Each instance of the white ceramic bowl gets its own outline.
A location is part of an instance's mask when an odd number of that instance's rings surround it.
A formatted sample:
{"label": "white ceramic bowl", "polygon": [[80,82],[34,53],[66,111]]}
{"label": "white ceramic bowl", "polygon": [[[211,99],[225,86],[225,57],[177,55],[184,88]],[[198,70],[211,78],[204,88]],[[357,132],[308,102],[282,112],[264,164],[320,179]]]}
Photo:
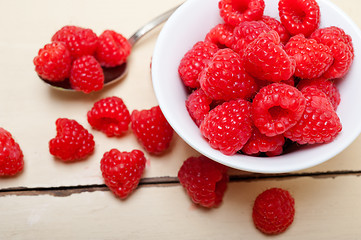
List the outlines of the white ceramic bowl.
{"label": "white ceramic bowl", "polygon": [[[360,60],[361,52],[361,34],[359,29],[346,14],[333,4],[326,0],[318,0],[321,10],[321,27],[332,26],[338,26],[344,29],[353,39],[355,58],[351,70],[339,86],[341,101],[337,111],[343,126],[343,130],[332,143],[306,147],[280,156],[269,158],[255,157],[238,154],[231,156],[227,156],[212,148],[202,136],[198,128],[189,115],[185,106],[185,101],[187,97],[187,92],[177,73],[179,63],[184,54],[198,41],[203,40],[207,32],[215,25],[223,22],[219,15],[218,0],[188,0],[171,16],[164,26],[158,38],[154,51],[152,61],[152,78],[154,90],[161,109],[169,122],[180,137],[192,147],[200,153],[218,162],[233,168],[252,172],[267,173],[279,173],[295,171],[315,166],[330,159],[342,151],[354,141],[361,131],[361,96],[360,92],[361,86],[360,78],[361,74]],[[278,0],[266,0],[265,14],[278,18]]]}

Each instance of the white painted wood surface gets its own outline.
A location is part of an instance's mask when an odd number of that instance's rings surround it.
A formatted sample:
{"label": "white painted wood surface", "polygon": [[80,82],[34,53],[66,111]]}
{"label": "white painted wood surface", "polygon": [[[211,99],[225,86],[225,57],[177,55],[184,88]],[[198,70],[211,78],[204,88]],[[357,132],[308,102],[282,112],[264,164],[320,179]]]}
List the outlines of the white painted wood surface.
{"label": "white painted wood surface", "polygon": [[[115,86],[98,93],[88,95],[60,92],[49,88],[37,79],[32,61],[38,50],[49,41],[53,33],[61,27],[69,24],[92,28],[98,34],[107,29],[114,29],[128,37],[139,27],[154,17],[179,4],[183,0],[138,0],[72,1],[21,0],[17,1],[0,1],[0,125],[10,131],[22,147],[25,155],[25,168],[22,174],[14,178],[0,179],[0,239],[213,239],[268,239],[253,227],[250,214],[254,198],[261,192],[270,187],[283,187],[291,192],[296,202],[296,218],[290,229],[275,238],[280,239],[361,239],[361,179],[361,137],[336,157],[319,166],[286,175],[257,175],[231,169],[232,180],[225,195],[224,202],[218,209],[206,210],[194,206],[178,183],[176,177],[178,169],[187,157],[198,154],[175,135],[169,151],[160,156],[147,155],[149,162],[140,187],[125,201],[115,198],[103,184],[99,168],[99,162],[104,152],[114,147],[124,150],[131,150],[140,146],[131,132],[120,138],[111,138],[91,129],[86,120],[86,114],[96,100],[108,96],[116,95],[122,97],[130,110],[148,108],[157,104],[152,88],[150,73],[150,60],[160,27],[148,35],[134,47],[130,60],[130,70],[126,79]],[[68,117],[80,122],[94,134],[96,142],[96,152],[85,161],[70,164],[65,164],[54,159],[48,152],[48,141],[55,136],[55,120],[59,117]],[[361,3],[357,0],[331,0],[348,14],[361,27]]]}

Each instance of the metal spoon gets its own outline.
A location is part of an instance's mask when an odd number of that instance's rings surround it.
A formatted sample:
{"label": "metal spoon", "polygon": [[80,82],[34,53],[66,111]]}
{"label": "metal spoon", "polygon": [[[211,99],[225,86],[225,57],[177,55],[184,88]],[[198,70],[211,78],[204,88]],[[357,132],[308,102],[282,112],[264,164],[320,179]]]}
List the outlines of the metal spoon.
{"label": "metal spoon", "polygon": [[[146,34],[167,20],[180,5],[178,5],[157,17],[152,20],[136,31],[128,40],[132,47]],[[118,66],[109,68],[105,67],[102,67],[104,74],[104,86],[117,82],[125,77],[128,71],[128,66],[126,62]],[[59,89],[71,91],[75,91],[71,86],[69,79],[65,79],[64,81],[59,82],[55,82],[44,79],[39,76],[41,80],[48,84],[52,87]]]}

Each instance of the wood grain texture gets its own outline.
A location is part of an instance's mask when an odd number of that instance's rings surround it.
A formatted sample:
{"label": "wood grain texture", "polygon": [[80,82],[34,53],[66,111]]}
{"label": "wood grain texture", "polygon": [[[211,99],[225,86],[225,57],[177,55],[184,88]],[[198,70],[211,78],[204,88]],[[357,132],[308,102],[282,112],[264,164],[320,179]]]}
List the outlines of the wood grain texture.
{"label": "wood grain texture", "polygon": [[292,225],[285,233],[278,235],[275,239],[315,239],[336,240],[343,239],[354,240],[359,239],[361,232],[360,224],[361,208],[359,199],[361,198],[361,180],[359,176],[350,175],[331,178],[319,178],[307,177],[291,179],[277,179],[234,182],[230,183],[226,192],[223,203],[219,208],[207,210],[193,205],[183,189],[178,183],[162,187],[150,185],[142,186],[138,189],[124,201],[117,199],[108,191],[99,191],[78,193],[65,197],[58,197],[53,195],[23,196],[12,196],[0,197],[0,239],[57,239],[202,239],[270,239],[254,228],[251,216],[253,201],[257,195],[268,188],[275,187],[281,187],[289,190],[295,199],[296,209],[295,219]]}

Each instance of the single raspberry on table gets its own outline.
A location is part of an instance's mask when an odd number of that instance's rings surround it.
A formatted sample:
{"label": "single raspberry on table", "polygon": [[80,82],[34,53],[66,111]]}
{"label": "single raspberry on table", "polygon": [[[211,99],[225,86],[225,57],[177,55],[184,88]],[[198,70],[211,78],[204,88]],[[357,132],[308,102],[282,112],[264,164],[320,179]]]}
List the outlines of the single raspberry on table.
{"label": "single raspberry on table", "polygon": [[302,89],[301,91],[306,100],[306,107],[302,116],[295,126],[291,128],[284,133],[284,136],[289,139],[300,144],[305,144],[326,143],[330,142],[336,138],[336,137],[342,129],[342,125],[339,118],[327,96],[321,90],[313,86],[309,86]]}
{"label": "single raspberry on table", "polygon": [[23,153],[19,145],[14,139],[10,132],[9,132],[3,128],[0,127],[0,177],[7,176],[13,176],[19,173],[23,170],[24,166],[24,159]]}
{"label": "single raspberry on table", "polygon": [[98,36],[90,29],[72,25],[68,25],[63,27],[54,34],[51,39],[54,43],[54,41],[62,42],[66,45],[69,50],[73,60],[79,57],[86,55],[93,55],[97,49],[98,41]]}
{"label": "single raspberry on table", "polygon": [[191,117],[197,125],[198,126],[200,125],[206,115],[207,115],[210,110],[212,102],[212,99],[207,96],[201,88],[192,92],[188,97],[185,103],[188,112]]}
{"label": "single raspberry on table", "polygon": [[81,91],[88,94],[92,92],[101,90],[104,85],[104,75],[103,70],[98,62],[93,56],[89,55],[85,55],[75,60],[72,65],[70,77],[70,82],[71,86],[74,90]]}
{"label": "single raspberry on table", "polygon": [[254,78],[247,73],[243,65],[243,61],[239,54],[228,48],[224,49],[220,49],[206,65],[202,72],[200,73],[199,78],[200,85],[204,92],[211,98],[215,100],[226,100],[226,101],[239,98],[249,98],[256,92],[257,88]]}
{"label": "single raspberry on table", "polygon": [[261,21],[265,23],[269,28],[277,32],[279,35],[281,43],[285,45],[288,41],[290,37],[290,35],[289,33],[282,23],[275,18],[265,15],[263,17],[262,15]]}
{"label": "single raspberry on table", "polygon": [[236,100],[232,100],[219,105],[210,111],[205,117],[200,126],[200,130],[202,134],[209,142],[211,147],[215,149],[219,149],[224,155],[233,155],[244,146],[251,136],[253,127],[251,116],[251,106],[249,102],[243,99],[238,99]]}
{"label": "single raspberry on table", "polygon": [[71,119],[63,118],[58,118],[56,121],[56,129],[57,133],[55,138],[51,139],[49,142],[49,150],[52,155],[65,162],[80,160],[85,158],[89,155],[94,151],[95,143],[92,134],[88,132],[85,128],[76,121]]}
{"label": "single raspberry on table", "polygon": [[207,41],[211,42],[215,44],[220,48],[226,48],[226,47],[230,48],[233,44],[233,34],[234,26],[228,24],[223,23],[219,24],[218,24],[211,29],[207,34],[205,38],[205,41]]}
{"label": "single raspberry on table", "polygon": [[190,50],[188,50],[181,60],[178,67],[178,71],[179,75],[183,82],[185,86],[192,88],[198,88],[200,87],[198,79],[199,74],[203,69],[205,65],[219,49],[215,43],[207,41],[200,41],[195,43]]}
{"label": "single raspberry on table", "polygon": [[229,179],[227,172],[227,167],[211,160],[204,156],[197,157],[190,157],[184,162],[178,172],[178,177],[181,184],[185,189],[193,202],[207,208],[218,207],[222,202],[223,197],[226,190]]}
{"label": "single raspberry on table", "polygon": [[294,219],[295,211],[295,203],[294,199],[288,191],[280,188],[271,188],[258,195],[254,202],[252,215],[253,221],[257,229],[266,234],[272,235],[281,233],[285,231],[292,223]]}
{"label": "single raspberry on table", "polygon": [[70,76],[71,63],[71,59],[70,52],[64,44],[60,42],[54,42],[52,43],[46,44],[43,48],[38,51],[38,55],[34,58],[33,62],[35,66],[35,70],[40,77],[46,80],[53,81],[62,81]]}
{"label": "single raspberry on table", "polygon": [[285,142],[285,139],[283,135],[278,135],[270,137],[267,136],[263,134],[256,128],[254,128],[251,137],[243,147],[242,152],[248,155],[259,155],[260,153],[264,153],[268,156],[273,156],[282,154],[283,146]]}
{"label": "single raspberry on table", "polygon": [[104,132],[108,137],[119,136],[125,133],[129,129],[130,119],[130,113],[128,109],[121,98],[114,96],[108,97],[101,99],[94,103],[92,109],[88,111],[87,115],[87,119],[89,123],[93,128],[98,130]]}
{"label": "single raspberry on table", "polygon": [[329,79],[337,78],[341,78],[345,76],[349,70],[352,64],[354,57],[354,50],[351,36],[347,35],[344,30],[338,27],[332,26],[330,27],[322,28],[315,31],[310,37],[310,38],[314,39],[319,43],[323,44],[329,47],[331,51],[332,55],[334,59],[332,65],[328,69],[322,76]]}
{"label": "single raspberry on table", "polygon": [[264,0],[220,0],[218,6],[220,11],[220,15],[226,23],[231,25],[236,26],[242,22],[247,21],[257,20],[261,19],[264,11],[265,5]]}
{"label": "single raspberry on table", "polygon": [[318,3],[314,0],[280,0],[278,7],[280,19],[281,22],[285,27],[291,35],[303,34],[307,37],[311,35],[319,26],[320,22],[320,9]]}
{"label": "single raspberry on table", "polygon": [[246,71],[254,77],[263,80],[278,82],[289,79],[294,74],[296,63],[293,57],[288,56],[283,47],[280,43],[280,39],[278,33],[272,30],[267,33],[262,33],[252,42],[248,45],[245,51],[244,56],[244,64]]}
{"label": "single raspberry on table", "polygon": [[165,151],[169,146],[173,136],[174,131],[167,121],[162,112],[159,106],[155,106],[150,109],[140,110],[142,111],[134,110],[131,114],[131,127],[138,140],[147,152],[154,154],[159,154]]}
{"label": "single raspberry on table", "polygon": [[252,103],[252,117],[254,124],[260,131],[263,134],[270,137],[282,134],[293,126],[296,125],[302,116],[306,106],[306,99],[298,89],[287,84],[273,83],[262,88],[255,96]]}
{"label": "single raspberry on table", "polygon": [[95,53],[95,56],[102,66],[107,67],[114,67],[125,63],[127,59],[131,52],[132,48],[131,44],[129,42],[123,35],[112,30],[105,30],[99,37],[98,47]]}
{"label": "single raspberry on table", "polygon": [[334,59],[332,55],[331,51],[329,47],[325,45],[317,43],[317,41],[313,39],[309,39],[305,38],[303,34],[299,34],[292,37],[285,46],[285,50],[287,54],[295,59],[296,63],[296,67],[294,75],[297,77],[305,79],[315,78],[319,77],[325,73],[329,68],[332,64]]}
{"label": "single raspberry on table", "polygon": [[233,37],[234,38],[232,47],[231,48],[242,56],[243,56],[245,50],[249,43],[250,43],[256,39],[261,33],[266,33],[270,31],[271,30],[267,25],[267,24],[261,21],[247,21],[241,23],[234,28]]}
{"label": "single raspberry on table", "polygon": [[143,152],[139,150],[133,150],[130,152],[125,151],[121,152],[116,149],[112,149],[104,154],[101,160],[100,167],[102,174],[105,183],[112,192],[117,196],[122,199],[126,198],[135,190],[138,185],[145,168],[146,163],[146,159]]}
{"label": "single raspberry on table", "polygon": [[312,86],[316,87],[326,94],[326,95],[329,99],[334,109],[336,110],[341,100],[341,97],[338,89],[335,84],[333,80],[329,80],[325,78],[321,77],[322,78],[308,79],[303,79],[298,83],[297,88],[300,90],[308,86]]}

